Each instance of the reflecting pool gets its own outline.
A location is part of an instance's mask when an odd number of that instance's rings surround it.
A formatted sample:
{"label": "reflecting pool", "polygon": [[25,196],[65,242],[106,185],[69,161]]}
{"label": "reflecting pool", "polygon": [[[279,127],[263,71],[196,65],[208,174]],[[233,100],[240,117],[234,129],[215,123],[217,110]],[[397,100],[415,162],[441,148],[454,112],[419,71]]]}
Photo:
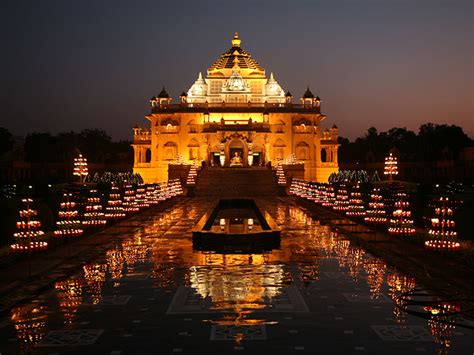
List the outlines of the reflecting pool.
{"label": "reflecting pool", "polygon": [[[446,354],[471,353],[474,322],[469,318],[461,296],[441,297],[424,288],[412,276],[402,274],[383,260],[369,253],[289,200],[281,199],[259,200],[282,230],[280,248],[259,253],[200,251],[193,249],[191,230],[211,204],[207,200],[191,199],[178,203],[170,209],[129,222],[121,234],[104,236],[115,240],[112,247],[102,247],[101,257],[78,268],[75,274],[58,282],[30,303],[17,307],[3,320],[0,341],[2,353],[92,353],[109,354],[186,353],[267,352],[289,354],[305,352],[331,354],[369,353],[373,354],[426,353]],[[225,218],[231,229],[233,224],[249,228],[249,219],[253,219],[253,228],[257,228],[255,215],[230,216],[226,212],[213,227],[221,229],[220,219]]]}

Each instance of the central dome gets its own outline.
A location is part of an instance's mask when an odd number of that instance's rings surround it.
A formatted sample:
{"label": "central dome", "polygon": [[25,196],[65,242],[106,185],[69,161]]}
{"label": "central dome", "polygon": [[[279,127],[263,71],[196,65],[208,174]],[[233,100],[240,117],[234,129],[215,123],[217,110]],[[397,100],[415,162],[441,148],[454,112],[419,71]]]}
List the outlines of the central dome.
{"label": "central dome", "polygon": [[234,62],[233,72],[232,74],[223,87],[223,91],[243,91],[250,92],[250,88],[247,82],[245,81],[240,73],[240,68],[238,65],[238,61],[235,57]]}
{"label": "central dome", "polygon": [[256,60],[252,58],[251,54],[242,49],[240,46],[241,41],[238,36],[238,32],[235,32],[234,37],[232,41],[232,47],[220,56],[220,58],[215,61],[209,69],[209,72],[212,72],[213,70],[232,69],[234,65],[236,59],[237,59],[238,65],[241,69],[252,69],[260,71],[264,71],[264,69],[258,64]]}

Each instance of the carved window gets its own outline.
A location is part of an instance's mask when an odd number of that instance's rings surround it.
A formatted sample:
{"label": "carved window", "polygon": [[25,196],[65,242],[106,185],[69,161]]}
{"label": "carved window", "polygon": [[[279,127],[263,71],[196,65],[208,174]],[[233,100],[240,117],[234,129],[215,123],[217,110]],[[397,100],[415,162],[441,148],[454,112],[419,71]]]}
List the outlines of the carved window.
{"label": "carved window", "polygon": [[172,142],[166,142],[164,146],[164,155],[163,159],[166,160],[172,160],[176,159],[177,155],[177,147],[176,143]]}

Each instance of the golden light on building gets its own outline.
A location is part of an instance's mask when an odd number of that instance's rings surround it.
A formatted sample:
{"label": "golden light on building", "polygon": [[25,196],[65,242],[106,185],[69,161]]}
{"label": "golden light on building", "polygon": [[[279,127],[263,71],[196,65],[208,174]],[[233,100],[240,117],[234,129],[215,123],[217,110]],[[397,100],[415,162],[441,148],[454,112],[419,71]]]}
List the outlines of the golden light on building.
{"label": "golden light on building", "polygon": [[172,99],[164,88],[150,100],[151,112],[145,116],[148,121],[146,129],[138,126],[133,127],[134,172],[140,173],[146,183],[167,181],[169,164],[203,163],[211,167],[248,167],[265,165],[270,162],[274,166],[289,156],[293,156],[304,165],[304,179],[313,181],[326,182],[330,174],[337,171],[338,128],[322,129],[321,124],[327,118],[321,111],[322,100],[311,92],[310,88],[302,89],[301,103],[293,103],[291,93],[285,92],[273,72],[268,75],[252,55],[241,47],[241,39],[234,38],[230,49],[223,53],[208,69],[205,75],[198,73],[197,78],[188,90],[181,94],[178,103],[172,104]]}

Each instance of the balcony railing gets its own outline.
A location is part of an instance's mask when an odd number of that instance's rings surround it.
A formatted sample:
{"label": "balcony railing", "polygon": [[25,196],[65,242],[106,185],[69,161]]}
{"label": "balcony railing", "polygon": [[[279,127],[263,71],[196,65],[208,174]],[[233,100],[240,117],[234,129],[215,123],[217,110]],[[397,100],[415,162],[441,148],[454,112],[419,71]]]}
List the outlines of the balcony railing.
{"label": "balcony railing", "polygon": [[270,124],[266,123],[251,123],[247,120],[228,120],[223,122],[215,122],[205,123],[203,126],[203,132],[231,131],[245,131],[266,132],[270,132]]}
{"label": "balcony railing", "polygon": [[133,143],[136,144],[151,144],[151,137],[148,135],[134,135],[133,139]]}
{"label": "balcony railing", "polygon": [[305,110],[320,113],[320,108],[306,104],[307,105],[288,103],[235,103],[225,102],[223,103],[191,103],[167,104],[152,107],[152,113],[157,112],[184,110],[192,110],[201,111],[210,109],[211,110],[229,110],[236,109],[240,110],[247,109],[253,109],[263,111],[267,109],[271,111],[274,110],[278,111],[291,110]]}

